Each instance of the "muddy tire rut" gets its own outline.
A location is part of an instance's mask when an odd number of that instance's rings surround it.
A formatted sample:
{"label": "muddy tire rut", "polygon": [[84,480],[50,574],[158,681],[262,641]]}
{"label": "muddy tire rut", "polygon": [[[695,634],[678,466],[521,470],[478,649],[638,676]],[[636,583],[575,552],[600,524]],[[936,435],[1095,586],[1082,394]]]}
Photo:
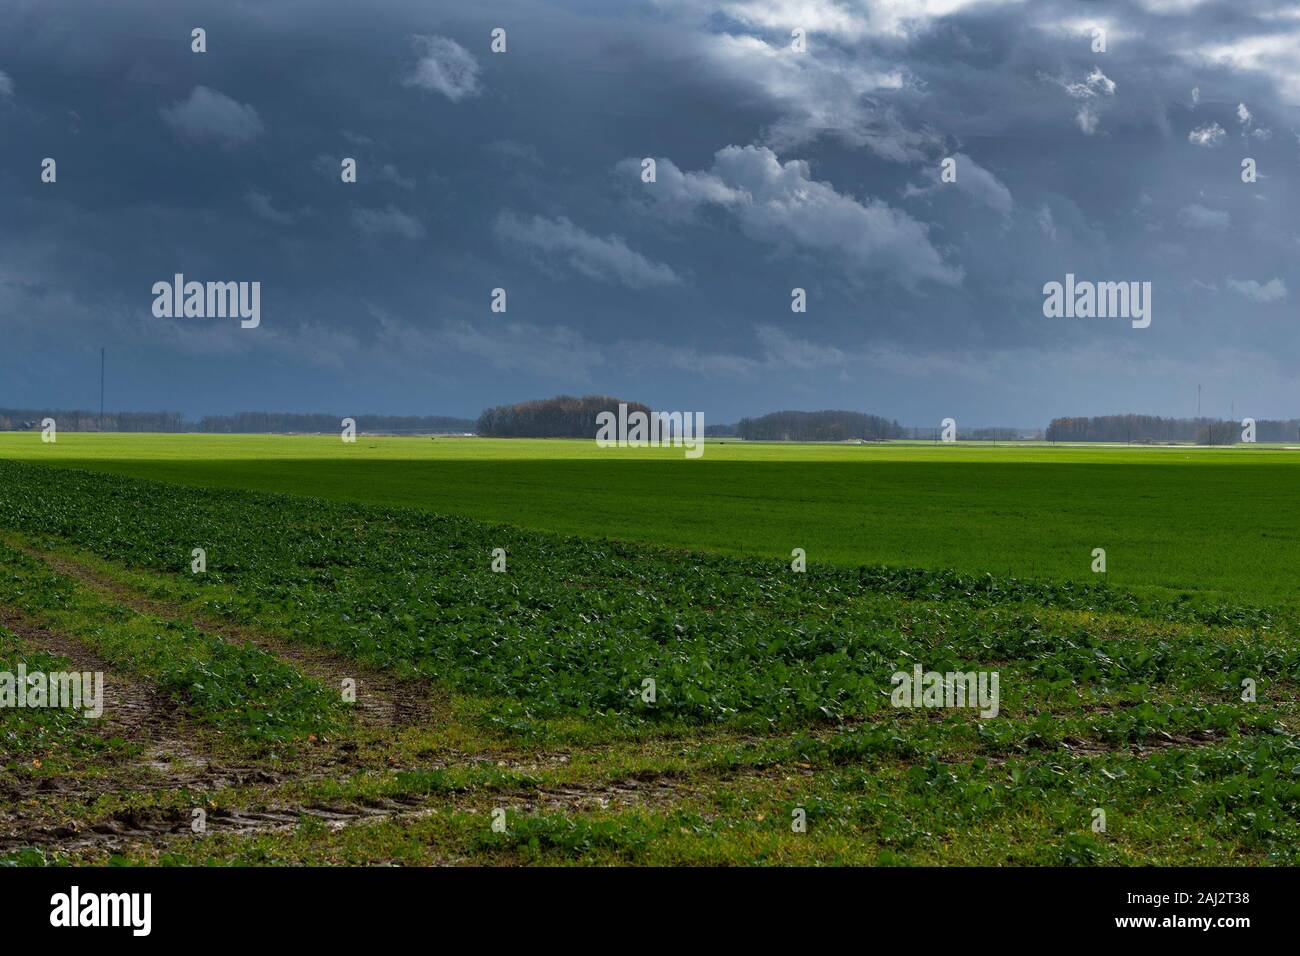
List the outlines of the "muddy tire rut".
{"label": "muddy tire rut", "polygon": [[[126,826],[115,817],[73,825],[33,825],[30,808],[35,806],[39,817],[42,802],[89,803],[105,794],[148,793],[185,789],[199,794],[228,788],[269,787],[290,781],[347,777],[359,768],[355,748],[344,742],[338,746],[322,744],[306,763],[281,772],[264,764],[216,755],[204,742],[204,731],[185,714],[183,707],[147,680],[123,671],[81,640],[41,625],[14,609],[0,604],[0,625],[18,636],[29,649],[66,659],[70,671],[103,673],[103,715],[86,723],[93,734],[105,739],[119,739],[138,746],[140,753],[106,764],[104,775],[85,778],[57,775],[16,778],[0,775],[0,852],[26,846],[59,849],[87,846],[140,831],[138,816],[146,811],[128,810]],[[148,826],[140,836],[154,832]]]}
{"label": "muddy tire rut", "polygon": [[141,753],[128,764],[113,768],[128,771],[147,770],[143,778],[122,780],[122,774],[112,772],[104,777],[78,781],[53,775],[17,783],[0,781],[0,798],[5,808],[0,819],[17,819],[15,812],[21,801],[49,797],[91,798],[110,792],[144,792],[180,788],[210,790],[226,786],[279,781],[279,777],[256,764],[219,764],[194,743],[196,730],[179,705],[147,681],[125,673],[85,644],[69,636],[39,625],[9,607],[0,606],[0,625],[19,636],[30,649],[64,658],[74,672],[101,672],[104,676],[102,717],[87,722],[93,732],[106,739],[118,738],[141,746]]}
{"label": "muddy tire rut", "polygon": [[321,806],[273,806],[265,808],[206,808],[201,831],[195,831],[195,819],[192,810],[179,808],[132,808],[119,811],[81,827],[66,825],[30,828],[23,831],[0,835],[0,851],[26,846],[37,846],[46,852],[73,853],[88,850],[118,851],[141,845],[161,846],[174,839],[223,834],[245,836],[290,831],[306,820],[314,820],[333,830],[366,822],[415,817],[435,812],[433,808],[416,809],[410,801],[391,800],[358,807],[333,808]]}
{"label": "muddy tire rut", "polygon": [[[0,833],[0,852],[25,845],[68,854],[87,850],[117,852],[144,845],[162,848],[174,840],[216,835],[253,836],[292,831],[307,821],[335,831],[354,826],[385,822],[408,823],[442,812],[484,813],[486,827],[488,818],[483,808],[451,795],[404,795],[342,805],[308,804],[275,804],[258,807],[207,809],[201,834],[195,832],[191,811],[177,808],[126,808],[79,828],[65,825],[32,828],[8,834]],[[630,779],[595,785],[575,785],[500,792],[491,796],[491,804],[518,812],[594,811],[639,806],[671,804],[690,792],[683,787],[666,781],[644,782]]]}
{"label": "muddy tire rut", "polygon": [[179,705],[148,682],[126,674],[86,645],[67,635],[39,626],[23,615],[7,607],[0,606],[0,624],[17,635],[32,649],[67,659],[73,672],[98,672],[104,675],[102,716],[92,722],[96,733],[106,738],[120,738],[145,745],[145,760],[157,769],[193,767],[201,768],[207,766],[207,759],[195,752],[186,741],[194,732],[186,726]]}
{"label": "muddy tire rut", "polygon": [[289,663],[301,672],[340,692],[345,679],[355,682],[355,713],[362,726],[396,728],[422,724],[436,716],[433,688],[426,682],[416,679],[402,679],[345,659],[330,650],[291,642],[253,631],[246,627],[193,614],[173,605],[147,597],[128,586],[111,579],[68,558],[21,545],[21,550],[106,597],[139,613],[170,620],[181,620],[204,632],[232,643],[254,647]]}
{"label": "muddy tire rut", "polygon": [[[135,846],[161,846],[175,839],[200,838],[192,829],[192,808],[131,806],[91,819],[69,822],[34,819],[24,808],[48,799],[88,803],[105,794],[150,793],[183,789],[199,794],[230,788],[269,787],[293,781],[346,777],[361,767],[350,744],[323,745],[310,765],[282,774],[255,763],[242,763],[211,754],[202,744],[201,733],[179,705],[146,680],[125,673],[80,640],[38,624],[16,610],[0,605],[0,625],[17,634],[30,649],[64,658],[71,670],[104,673],[104,714],[92,723],[95,734],[142,745],[142,753],[112,767],[104,776],[85,779],[52,776],[0,782],[0,853],[34,846],[47,853],[113,852]],[[436,812],[478,812],[473,800],[460,795],[430,793],[378,798],[341,805],[274,803],[264,806],[206,809],[206,833],[242,836],[289,831],[308,820],[334,830],[381,821],[410,822]],[[690,792],[680,782],[659,776],[649,780],[628,778],[607,783],[511,788],[490,795],[491,803],[525,812],[605,809],[671,803]],[[452,762],[421,766],[423,770],[463,764],[517,765],[524,761],[454,754]],[[540,764],[566,762],[566,753]],[[536,757],[530,757],[528,767],[540,766]]]}

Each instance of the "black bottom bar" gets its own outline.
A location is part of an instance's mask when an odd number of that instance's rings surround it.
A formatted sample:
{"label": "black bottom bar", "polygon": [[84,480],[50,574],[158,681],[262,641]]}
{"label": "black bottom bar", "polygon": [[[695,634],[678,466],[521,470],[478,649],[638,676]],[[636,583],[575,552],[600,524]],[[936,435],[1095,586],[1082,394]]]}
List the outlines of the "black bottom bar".
{"label": "black bottom bar", "polygon": [[[0,868],[0,907],[10,942],[46,933],[140,942],[240,943],[244,940],[374,944],[375,934],[483,931],[494,946],[512,937],[535,943],[550,938],[641,939],[647,946],[689,933],[700,940],[760,938],[785,930],[822,932],[843,925],[861,939],[976,940],[980,932],[1051,932],[1050,939],[1196,934],[1225,943],[1256,929],[1283,930],[1294,871],[1282,869],[943,869],[808,870],[360,869],[24,869]],[[144,897],[103,899],[99,894],[149,894],[147,911]],[[113,921],[119,926],[70,926],[71,922]]]}

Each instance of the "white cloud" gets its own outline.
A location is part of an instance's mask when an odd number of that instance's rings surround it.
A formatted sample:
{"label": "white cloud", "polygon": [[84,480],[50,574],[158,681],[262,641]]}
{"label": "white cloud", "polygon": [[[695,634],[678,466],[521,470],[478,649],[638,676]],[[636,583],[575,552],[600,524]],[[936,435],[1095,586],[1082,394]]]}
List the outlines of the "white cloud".
{"label": "white cloud", "polygon": [[1074,37],[1086,38],[1091,42],[1095,30],[1104,30],[1108,44],[1123,40],[1132,40],[1140,38],[1143,34],[1128,23],[1121,25],[1120,21],[1109,17],[1099,16],[1068,16],[1060,19],[1049,7],[1046,11],[1049,19],[1035,24],[1037,28],[1047,32],[1062,33]]}
{"label": "white cloud", "polygon": [[772,45],[756,37],[723,34],[707,37],[705,53],[717,71],[746,88],[756,89],[782,115],[766,132],[766,142],[782,151],[810,143],[822,136],[833,136],[851,146],[869,148],[878,156],[893,161],[919,161],[943,142],[937,134],[908,129],[891,108],[881,102],[878,95],[898,91],[908,83],[905,72],[894,66],[875,63],[831,49],[819,55],[794,53],[787,45]]}
{"label": "white cloud", "polygon": [[1200,90],[1198,85],[1191,90],[1191,100],[1194,107],[1200,104]]}
{"label": "white cloud", "polygon": [[1250,135],[1261,141],[1266,141],[1272,137],[1272,130],[1264,127],[1252,128],[1254,121],[1254,115],[1244,102],[1237,105],[1236,112],[1237,118],[1243,128],[1242,132],[1243,136]]}
{"label": "white cloud", "polygon": [[[822,257],[841,259],[853,275],[888,274],[909,286],[925,280],[947,285],[960,284],[962,270],[948,266],[930,241],[925,225],[878,199],[859,200],[836,191],[830,184],[812,180],[809,164],[798,159],[782,163],[771,149],[763,147],[733,145],[717,151],[711,170],[684,173],[668,159],[657,160],[658,183],[646,186],[649,198],[672,214],[698,206],[710,205],[725,209],[735,216],[744,233],[754,239],[778,247],[790,245]],[[618,168],[629,177],[639,174],[640,161],[628,158]]]}
{"label": "white cloud", "polygon": [[1094,67],[1092,71],[1083,81],[1075,82],[1068,82],[1064,84],[1068,93],[1077,98],[1091,97],[1100,95],[1113,96],[1116,92],[1116,84],[1106,76],[1099,67]]}
{"label": "white cloud", "polygon": [[602,282],[619,282],[633,289],[681,284],[682,280],[669,266],[654,262],[629,247],[624,239],[616,235],[601,238],[583,230],[564,217],[549,219],[537,216],[524,220],[507,211],[498,216],[495,226],[496,234],[501,240],[538,254],[547,260],[562,262],[578,273]]}
{"label": "white cloud", "polygon": [[413,69],[403,81],[404,85],[416,87],[442,94],[454,103],[482,92],[479,82],[479,64],[473,55],[454,40],[446,37],[417,35],[412,37],[412,45],[420,56]]}
{"label": "white cloud", "polygon": [[932,181],[928,186],[907,185],[903,191],[906,197],[931,196],[941,189],[949,188],[965,194],[1003,216],[1009,216],[1014,205],[1010,191],[995,175],[982,167],[967,155],[958,152],[951,157],[956,161],[956,181],[944,184],[941,180],[941,167],[932,163],[927,168],[927,174]]}
{"label": "white cloud", "polygon": [[15,88],[12,80],[4,71],[0,71],[0,97],[12,97],[14,93]]}
{"label": "white cloud", "polygon": [[1221,144],[1227,132],[1215,121],[1204,126],[1193,129],[1188,136],[1189,142],[1195,145],[1205,147],[1213,147]]}
{"label": "white cloud", "polygon": [[851,40],[858,39],[865,35],[870,26],[869,11],[849,4],[838,3],[833,0],[725,0],[718,5],[723,12],[749,27],[787,33],[796,27],[801,27],[813,35],[824,35]]}
{"label": "white cloud", "polygon": [[[713,204],[720,205],[737,204],[745,200],[745,196],[734,184],[727,182],[715,170],[695,172],[682,170],[669,159],[656,159],[656,183],[644,185],[644,189],[662,211],[692,213],[696,207]],[[640,178],[641,160],[625,159],[615,167],[626,176]],[[764,147],[757,147],[765,152],[771,152]],[[727,147],[734,150],[740,147]]]}
{"label": "white cloud", "polygon": [[1225,210],[1214,210],[1198,204],[1191,204],[1180,209],[1178,213],[1178,220],[1180,224],[1188,228],[1209,229],[1219,229],[1226,228],[1230,223],[1230,214]]}
{"label": "white cloud", "polygon": [[353,208],[352,219],[357,228],[370,235],[380,236],[389,235],[412,240],[423,238],[426,233],[424,227],[417,219],[389,204],[385,209]]}
{"label": "white cloud", "polygon": [[662,6],[693,6],[703,14],[720,13],[752,28],[786,34],[795,27],[804,27],[811,36],[822,35],[835,39],[853,41],[876,35],[903,38],[914,36],[928,28],[936,20],[973,7],[1023,3],[1023,0],[707,0],[685,3],[680,0],[656,0]]}
{"label": "white cloud", "polygon": [[1038,74],[1040,78],[1060,86],[1070,96],[1077,99],[1089,99],[1098,97],[1116,95],[1117,85],[1105,75],[1099,67],[1095,67],[1088,75],[1079,80],[1072,80],[1065,76],[1054,77],[1042,72]]}
{"label": "white cloud", "polygon": [[1272,32],[1237,38],[1229,42],[1206,44],[1191,50],[1191,56],[1241,72],[1262,72],[1274,82],[1283,98],[1293,105],[1300,104],[1300,30],[1288,32]]}
{"label": "white cloud", "polygon": [[1229,277],[1225,283],[1231,288],[1247,298],[1258,303],[1269,303],[1278,301],[1287,297],[1288,291],[1283,281],[1279,278],[1273,278],[1262,284],[1256,280],[1238,280]]}
{"label": "white cloud", "polygon": [[225,94],[204,86],[196,86],[187,99],[160,110],[163,118],[181,138],[196,142],[213,141],[231,147],[247,144],[262,134],[264,127],[256,111],[251,105],[239,103]]}
{"label": "white cloud", "polygon": [[1095,67],[1088,75],[1080,80],[1072,80],[1066,77],[1052,77],[1040,72],[1039,77],[1062,87],[1071,98],[1085,101],[1076,112],[1075,121],[1085,135],[1095,135],[1098,131],[1100,118],[1098,100],[1115,96],[1117,87],[1115,83],[1107,77],[1099,67]]}
{"label": "white cloud", "polygon": [[1188,13],[1209,0],[1139,0],[1140,5],[1151,12],[1167,14],[1182,13]]}

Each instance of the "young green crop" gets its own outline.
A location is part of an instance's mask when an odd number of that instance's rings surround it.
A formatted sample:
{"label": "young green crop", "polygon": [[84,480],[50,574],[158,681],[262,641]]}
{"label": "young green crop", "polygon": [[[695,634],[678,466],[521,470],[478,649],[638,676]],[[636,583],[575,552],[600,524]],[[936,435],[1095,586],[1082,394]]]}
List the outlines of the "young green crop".
{"label": "young green crop", "polygon": [[[1023,707],[1051,699],[1063,682],[1078,688],[1167,687],[1232,704],[1240,677],[1295,679],[1300,659],[1290,616],[1249,606],[1141,599],[1096,585],[1058,584],[910,569],[814,567],[802,575],[779,563],[671,551],[539,533],[414,510],[352,506],[297,497],[169,488],[146,481],[0,462],[0,527],[59,538],[129,566],[168,573],[208,611],[328,647],[372,664],[421,674],[496,700],[495,719],[520,728],[533,718],[571,716],[635,724],[660,721],[790,727],[869,716],[888,707],[891,673],[916,661],[938,670],[1002,669],[1009,699]],[[1143,632],[1101,636],[1082,626],[1039,620],[1035,607],[1107,615],[1148,621]],[[207,573],[189,573],[193,547],[207,549]],[[1285,640],[1251,641],[1232,628],[1289,635]],[[495,547],[509,554],[506,574],[489,569]],[[648,679],[656,685],[653,703],[643,694]]]}

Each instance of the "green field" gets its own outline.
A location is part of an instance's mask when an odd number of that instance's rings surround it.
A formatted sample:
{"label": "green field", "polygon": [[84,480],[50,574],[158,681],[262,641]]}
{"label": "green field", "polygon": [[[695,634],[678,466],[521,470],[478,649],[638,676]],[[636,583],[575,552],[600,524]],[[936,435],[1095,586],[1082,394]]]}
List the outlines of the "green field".
{"label": "green field", "polygon": [[[712,445],[701,462],[662,452],[601,452],[588,443],[363,438],[353,447],[326,438],[64,435],[53,446],[29,434],[0,436],[0,668],[104,670],[110,690],[102,722],[0,707],[0,863],[276,864],[1300,864],[1300,612],[1291,593],[1295,451],[1269,449]],[[904,708],[890,698],[894,673],[923,670],[998,674],[1001,691],[995,715],[966,707]],[[1107,548],[1109,573],[1090,572],[1092,547]],[[808,550],[806,573],[790,568],[793,547]]]}
{"label": "green field", "polygon": [[0,435],[0,456],[200,486],[305,494],[336,500],[414,507],[533,528],[737,554],[787,557],[795,546],[804,548],[810,561],[958,569],[1040,579],[1088,581],[1095,547],[1107,550],[1107,579],[1116,586],[1168,594],[1185,592],[1271,604],[1294,603],[1300,571],[1300,451],[1273,446],[1221,448],[1163,447],[1140,448],[899,444],[866,446],[711,443],[703,459],[687,462],[679,450],[598,450],[592,442],[362,437],[354,446],[329,437],[62,434],[56,444],[42,444],[35,433]]}

